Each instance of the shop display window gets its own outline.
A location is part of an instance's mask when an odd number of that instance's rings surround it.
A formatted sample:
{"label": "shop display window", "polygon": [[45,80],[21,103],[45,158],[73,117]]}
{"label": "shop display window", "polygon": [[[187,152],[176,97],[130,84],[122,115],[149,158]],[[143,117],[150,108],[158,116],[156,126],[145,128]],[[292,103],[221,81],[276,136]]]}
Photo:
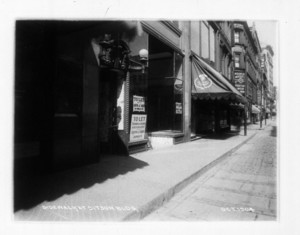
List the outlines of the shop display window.
{"label": "shop display window", "polygon": [[148,118],[147,131],[150,132],[162,131],[175,132],[182,132],[182,127],[183,104],[182,93],[183,86],[182,73],[182,65],[183,57],[168,46],[154,37],[149,36],[149,52],[148,85]]}

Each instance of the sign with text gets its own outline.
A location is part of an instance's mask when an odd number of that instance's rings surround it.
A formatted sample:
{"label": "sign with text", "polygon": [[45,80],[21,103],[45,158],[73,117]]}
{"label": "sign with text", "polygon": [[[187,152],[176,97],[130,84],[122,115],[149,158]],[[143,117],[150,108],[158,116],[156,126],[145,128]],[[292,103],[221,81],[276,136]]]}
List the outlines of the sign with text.
{"label": "sign with text", "polygon": [[242,72],[235,72],[235,76],[234,83],[235,81],[235,86],[237,89],[241,94],[245,94],[245,82],[244,75],[246,75]]}
{"label": "sign with text", "polygon": [[175,113],[178,114],[182,114],[182,103],[177,102],[175,103],[176,107]]}
{"label": "sign with text", "polygon": [[133,112],[145,112],[145,98],[141,96],[133,96]]}
{"label": "sign with text", "polygon": [[262,94],[260,89],[258,89],[257,92],[257,102],[260,106],[261,104],[262,98]]}
{"label": "sign with text", "polygon": [[147,115],[137,115],[133,114],[132,117],[131,121],[130,138],[130,142],[134,142],[142,140],[144,140],[145,132],[146,125]]}

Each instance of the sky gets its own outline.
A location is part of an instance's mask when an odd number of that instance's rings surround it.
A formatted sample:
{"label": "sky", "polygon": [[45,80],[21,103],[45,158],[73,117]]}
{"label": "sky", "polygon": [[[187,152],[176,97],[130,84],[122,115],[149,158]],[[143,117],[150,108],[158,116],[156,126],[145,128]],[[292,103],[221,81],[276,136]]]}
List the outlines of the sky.
{"label": "sky", "polygon": [[278,32],[277,23],[276,21],[266,20],[262,20],[258,21],[247,21],[250,28],[251,25],[252,27],[253,22],[254,22],[261,45],[271,45],[273,49],[274,53],[273,62],[273,73],[274,81],[273,81],[275,86],[278,86],[278,60],[277,62],[278,56]]}

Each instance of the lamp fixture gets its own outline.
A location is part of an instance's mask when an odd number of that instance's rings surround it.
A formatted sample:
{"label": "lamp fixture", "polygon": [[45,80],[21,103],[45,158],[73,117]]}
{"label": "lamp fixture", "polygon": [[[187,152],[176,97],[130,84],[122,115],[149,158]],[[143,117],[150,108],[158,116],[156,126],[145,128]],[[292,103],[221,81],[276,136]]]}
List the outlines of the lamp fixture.
{"label": "lamp fixture", "polygon": [[139,55],[141,62],[144,61],[148,61],[148,53],[149,55],[148,50],[144,49],[142,49],[139,51]]}

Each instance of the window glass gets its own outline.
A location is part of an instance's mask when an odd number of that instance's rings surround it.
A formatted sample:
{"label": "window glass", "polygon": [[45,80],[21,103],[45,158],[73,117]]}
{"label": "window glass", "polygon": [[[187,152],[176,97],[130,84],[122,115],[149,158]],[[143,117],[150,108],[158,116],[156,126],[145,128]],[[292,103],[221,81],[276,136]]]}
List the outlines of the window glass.
{"label": "window glass", "polygon": [[210,35],[210,60],[214,62],[215,62],[215,36],[213,28],[210,25],[210,31],[209,29]]}
{"label": "window glass", "polygon": [[191,47],[192,51],[198,54],[199,54],[200,50],[200,33],[199,35],[200,22],[198,21],[191,21]]}
{"label": "window glass", "polygon": [[201,23],[201,56],[206,59],[209,59],[209,29],[206,23],[202,22]]}
{"label": "window glass", "polygon": [[[129,86],[129,92],[128,96],[126,94],[126,84],[120,85],[119,88],[119,98],[117,102],[117,118],[121,118],[117,120],[118,126],[118,130],[123,130],[126,126],[130,129],[128,130],[131,134],[132,126],[137,124],[132,121],[134,116],[137,117],[137,116],[142,117],[146,115],[146,124],[148,121],[148,117],[147,94],[147,83],[148,75],[147,70],[143,71],[138,70],[136,71],[131,71],[127,77],[126,82]],[[136,36],[133,41],[128,42],[131,51],[130,56],[132,66],[140,66],[141,60],[140,62],[139,51],[142,49],[148,49],[149,45],[149,35],[144,31],[141,36]],[[125,109],[128,109],[128,115],[127,120],[125,120]],[[130,141],[136,141],[134,136],[130,134]],[[129,99],[127,105],[125,101],[126,97]],[[140,126],[143,127],[143,124]],[[143,137],[146,138],[146,135]]]}
{"label": "window glass", "polygon": [[170,131],[174,132],[182,131],[182,117],[183,113],[182,90],[183,86],[182,75],[182,67],[183,57],[168,46],[153,36],[149,35],[149,52],[148,85],[148,117],[147,130],[148,132],[163,131]]}
{"label": "window glass", "polygon": [[235,31],[234,34],[234,41],[235,43],[239,43],[240,41],[240,35],[238,31]]}
{"label": "window glass", "polygon": [[235,55],[235,67],[238,67],[236,68],[240,67],[240,56],[239,55]]}

